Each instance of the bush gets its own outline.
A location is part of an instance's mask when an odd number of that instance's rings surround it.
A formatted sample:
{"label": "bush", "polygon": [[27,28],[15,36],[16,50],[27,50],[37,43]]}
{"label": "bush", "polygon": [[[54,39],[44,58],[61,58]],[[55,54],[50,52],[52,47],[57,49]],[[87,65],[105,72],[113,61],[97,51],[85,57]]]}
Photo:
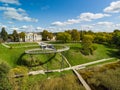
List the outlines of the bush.
{"label": "bush", "polygon": [[1,63],[0,66],[0,90],[11,90],[11,86],[8,79],[8,74],[10,67],[5,63]]}

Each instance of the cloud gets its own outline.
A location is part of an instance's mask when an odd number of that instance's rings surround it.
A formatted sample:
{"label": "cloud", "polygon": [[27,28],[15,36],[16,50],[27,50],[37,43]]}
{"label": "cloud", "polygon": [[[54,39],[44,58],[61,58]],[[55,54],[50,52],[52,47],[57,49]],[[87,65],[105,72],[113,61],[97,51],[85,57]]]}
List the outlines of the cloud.
{"label": "cloud", "polygon": [[12,20],[22,21],[31,22],[36,22],[39,20],[29,17],[26,12],[26,11],[20,8],[16,9],[11,7],[0,7],[0,10],[5,11],[3,12],[4,16],[5,17]]}
{"label": "cloud", "polygon": [[117,1],[113,2],[109,5],[111,6],[106,7],[104,10],[104,12],[111,13],[120,13],[120,1]]}
{"label": "cloud", "polygon": [[65,22],[63,22],[57,21],[52,23],[52,26],[64,26],[73,24],[81,22],[80,21],[80,19],[69,19]]}
{"label": "cloud", "polygon": [[102,18],[105,17],[111,16],[108,14],[96,13],[97,14],[91,13],[87,12],[89,13],[83,13],[79,16],[81,21],[89,21]]}
{"label": "cloud", "polygon": [[9,29],[13,30],[17,30],[18,32],[19,28],[15,27]]}
{"label": "cloud", "polygon": [[43,30],[45,28],[39,27],[41,26],[35,27],[32,25],[24,25],[20,27],[19,26],[19,31],[30,32],[39,32]]}
{"label": "cloud", "polygon": [[8,4],[13,4],[20,5],[20,4],[19,0],[0,0],[0,2]]}
{"label": "cloud", "polygon": [[97,25],[109,26],[111,26],[115,24],[112,22],[98,22]]}
{"label": "cloud", "polygon": [[39,27],[36,28],[37,31],[42,30],[45,28]]}
{"label": "cloud", "polygon": [[103,17],[107,17],[111,16],[108,14],[96,13],[97,14],[91,13],[87,12],[89,13],[82,13],[80,16],[79,15],[77,19],[68,19],[67,21],[63,22],[57,21],[52,23],[51,25],[56,26],[64,26],[78,23],[85,21],[91,21],[96,19],[105,18]]}
{"label": "cloud", "polygon": [[55,21],[57,22],[53,22],[52,25],[55,26],[64,26],[65,24],[65,22]]}
{"label": "cloud", "polygon": [[120,24],[115,23],[107,21],[102,21],[104,22],[98,22],[95,24],[89,25],[92,26],[92,30],[96,32],[112,32],[116,29],[120,29]]}

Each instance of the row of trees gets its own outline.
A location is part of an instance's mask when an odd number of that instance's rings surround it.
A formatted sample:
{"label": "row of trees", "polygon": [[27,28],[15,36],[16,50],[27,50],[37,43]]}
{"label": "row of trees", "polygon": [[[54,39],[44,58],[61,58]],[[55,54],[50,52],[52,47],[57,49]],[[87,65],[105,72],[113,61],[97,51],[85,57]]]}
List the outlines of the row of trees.
{"label": "row of trees", "polygon": [[71,30],[68,30],[64,32],[61,32],[57,33],[56,39],[64,43],[73,41],[77,41],[82,43],[82,45],[81,52],[86,55],[93,54],[93,52],[97,47],[94,46],[93,43],[103,44],[116,47],[120,49],[120,30],[113,30],[115,31],[110,33],[106,32],[95,32],[97,33],[90,31],[79,31],[75,29]]}
{"label": "row of trees", "polygon": [[[2,29],[0,33],[0,38],[2,38],[2,41],[6,42],[5,41],[8,41],[9,38],[12,42],[18,42],[22,40],[22,41],[25,41],[25,32],[18,33],[15,29],[12,34],[8,34],[4,27]],[[46,41],[46,40],[51,40],[53,38],[54,34],[52,32],[49,32],[47,30],[43,30],[43,32],[37,32],[40,33],[42,35],[42,40]],[[22,39],[20,40],[20,39]]]}
{"label": "row of trees", "polygon": [[[106,32],[96,32],[96,33],[89,30],[90,31],[84,31],[86,30],[80,31],[76,30],[78,29],[74,29],[72,30],[67,30],[64,32],[60,32],[56,33],[48,32],[47,30],[43,30],[43,32],[39,32],[42,36],[42,40],[50,40],[55,36],[56,36],[56,40],[60,41],[64,43],[72,41],[83,41],[84,43],[84,39],[86,36],[84,35],[89,35],[89,37],[87,37],[88,42],[90,40],[94,43],[104,44],[113,45],[117,45],[118,48],[120,45],[120,30],[113,30],[115,31],[110,33]],[[0,37],[4,40],[2,41],[7,41],[8,39],[8,38],[12,40],[10,41],[16,42],[20,40],[20,37],[24,42],[25,38],[25,34],[24,32],[18,33],[15,29],[12,34],[8,34],[4,27],[3,27],[0,33]]]}
{"label": "row of trees", "polygon": [[18,42],[20,39],[21,38],[24,42],[25,38],[25,33],[24,32],[18,33],[15,29],[12,34],[8,34],[4,27],[3,27],[0,33],[0,37],[2,38],[2,42],[3,40],[4,42],[8,40],[9,39],[14,42]]}

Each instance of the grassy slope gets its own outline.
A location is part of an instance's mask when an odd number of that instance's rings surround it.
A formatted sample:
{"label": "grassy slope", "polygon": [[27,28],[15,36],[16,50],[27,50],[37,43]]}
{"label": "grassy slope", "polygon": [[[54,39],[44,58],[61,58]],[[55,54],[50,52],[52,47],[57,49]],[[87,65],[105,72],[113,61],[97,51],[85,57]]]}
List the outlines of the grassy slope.
{"label": "grassy slope", "polygon": [[84,55],[80,53],[80,49],[81,45],[79,44],[68,44],[66,45],[70,46],[71,49],[69,51],[65,52],[64,53],[64,54],[70,63],[73,65],[81,64],[94,61],[97,60],[103,59],[106,58],[114,57],[114,55],[117,50],[112,48],[107,47],[103,45],[98,44],[94,44],[97,46],[97,50],[93,52],[95,53],[93,55],[85,56]]}
{"label": "grassy slope", "polygon": [[[64,54],[71,64],[74,65],[85,63],[101,59],[105,58],[109,58],[114,56],[116,49],[109,48],[103,45],[96,44],[97,48],[97,49],[94,53],[94,55],[85,56],[80,53],[80,49],[81,45],[80,43],[71,43],[67,44],[63,44],[66,45],[70,46],[70,50],[65,52],[64,53]],[[24,50],[29,49],[31,48],[22,48],[18,49],[20,48],[16,49],[8,49],[4,47],[0,44],[0,62],[4,61],[8,63],[9,64],[13,67],[16,66],[16,62],[22,53],[24,53]],[[51,60],[53,61],[53,67],[49,66],[52,68],[55,66],[58,66],[58,62],[60,61],[56,61],[60,58],[58,55],[56,58],[54,58],[55,61]],[[46,57],[43,57],[43,59],[45,58],[46,60]],[[49,65],[51,65],[50,63]]]}
{"label": "grassy slope", "polygon": [[24,48],[18,49],[9,49],[5,47],[0,44],[0,62],[4,61],[8,63],[9,65],[13,67],[16,66],[16,62],[22,53],[24,53]]}
{"label": "grassy slope", "polygon": [[[32,48],[36,48],[36,47],[22,48],[24,47],[20,48],[16,48],[9,49],[5,47],[0,44],[0,62],[4,62],[3,61],[8,63],[11,67],[13,67],[17,66],[17,61],[24,52],[24,51]],[[47,64],[45,64],[41,66],[32,68],[32,70],[41,69],[46,69],[47,65],[48,64],[48,68],[51,69],[56,69],[61,68],[61,63],[60,65],[62,58],[58,53],[52,60],[49,61],[51,62],[47,62]],[[33,55],[33,58],[37,58],[36,59],[41,61],[44,62],[50,59],[53,55],[54,54],[49,54],[45,55]],[[25,58],[29,60],[31,60],[31,59],[30,55],[24,55],[23,58]],[[16,46],[14,47],[19,46],[20,47],[20,45],[19,44],[15,44],[13,45],[13,44],[9,44],[10,46],[14,45],[12,46]],[[30,43],[26,44],[23,43],[23,45],[21,44],[21,46],[29,45],[28,44],[30,45]],[[67,65],[65,61],[64,62],[64,67],[67,67]]]}

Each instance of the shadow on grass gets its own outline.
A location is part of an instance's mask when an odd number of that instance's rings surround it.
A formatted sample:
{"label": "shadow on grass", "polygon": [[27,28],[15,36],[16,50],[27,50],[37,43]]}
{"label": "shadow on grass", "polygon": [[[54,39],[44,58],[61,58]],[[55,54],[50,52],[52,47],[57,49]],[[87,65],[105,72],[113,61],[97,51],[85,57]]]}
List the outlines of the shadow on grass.
{"label": "shadow on grass", "polygon": [[40,65],[43,65],[51,61],[56,55],[56,52],[54,55],[47,60]]}
{"label": "shadow on grass", "polygon": [[108,53],[107,54],[111,57],[113,57],[120,58],[120,51],[119,50],[113,51],[115,50],[108,50]]}
{"label": "shadow on grass", "polygon": [[51,61],[56,55],[56,52],[54,55],[44,62],[42,62],[38,64],[29,66],[30,67],[36,67],[41,65],[41,66]]}
{"label": "shadow on grass", "polygon": [[[23,56],[27,54],[24,53],[22,54],[21,55],[18,59],[17,64],[20,65],[24,65],[30,67],[35,67],[46,64],[47,63],[51,61],[56,55],[56,53],[47,60],[45,62],[41,62],[38,64],[33,65],[29,65],[25,64],[25,63],[22,59]],[[31,56],[31,58],[32,58],[32,57]]]}
{"label": "shadow on grass", "polygon": [[22,58],[25,54],[26,56],[26,53],[22,53],[24,54],[21,54],[17,61],[18,66],[19,65],[22,65]]}

